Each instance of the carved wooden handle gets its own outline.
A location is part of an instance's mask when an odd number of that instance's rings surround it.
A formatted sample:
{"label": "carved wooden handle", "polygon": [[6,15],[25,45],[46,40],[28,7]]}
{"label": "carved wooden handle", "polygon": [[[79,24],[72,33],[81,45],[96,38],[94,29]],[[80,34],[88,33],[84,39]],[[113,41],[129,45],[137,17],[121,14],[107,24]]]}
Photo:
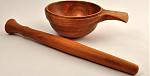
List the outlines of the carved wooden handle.
{"label": "carved wooden handle", "polygon": [[128,13],[124,12],[115,11],[107,10],[103,9],[101,15],[100,13],[101,21],[108,20],[117,20],[122,21],[126,23],[128,22]]}
{"label": "carved wooden handle", "polygon": [[35,40],[40,43],[48,46],[59,50],[66,53],[82,58],[96,63],[99,64],[109,67],[113,69],[115,69],[129,74],[133,74],[132,75],[137,73],[138,71],[138,66],[135,64],[122,59],[111,55],[95,49],[89,47],[74,41],[61,37],[50,34],[36,30],[30,28],[25,26],[23,26],[17,23],[14,19],[9,19],[11,20],[8,20],[5,26],[5,29],[7,33],[12,34],[13,34],[17,33],[22,35],[25,36],[29,37]]}

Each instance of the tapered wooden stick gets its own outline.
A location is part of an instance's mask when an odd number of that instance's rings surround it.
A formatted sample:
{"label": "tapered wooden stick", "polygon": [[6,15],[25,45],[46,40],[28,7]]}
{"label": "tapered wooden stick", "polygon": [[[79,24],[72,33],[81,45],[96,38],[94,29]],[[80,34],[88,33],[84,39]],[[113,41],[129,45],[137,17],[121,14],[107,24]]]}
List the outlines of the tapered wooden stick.
{"label": "tapered wooden stick", "polygon": [[95,49],[89,47],[79,43],[72,40],[67,39],[62,37],[57,36],[43,32],[29,28],[30,27],[23,26],[17,23],[14,19],[9,19],[11,20],[8,20],[5,26],[5,28],[6,32],[10,34],[14,34],[18,33],[24,36],[25,36],[29,37],[42,44],[46,45],[50,47],[55,48],[63,52],[79,57],[96,63],[99,64],[109,67],[113,69],[114,69],[130,74],[134,75],[135,74],[138,72],[138,66],[135,64],[122,59],[111,55]]}

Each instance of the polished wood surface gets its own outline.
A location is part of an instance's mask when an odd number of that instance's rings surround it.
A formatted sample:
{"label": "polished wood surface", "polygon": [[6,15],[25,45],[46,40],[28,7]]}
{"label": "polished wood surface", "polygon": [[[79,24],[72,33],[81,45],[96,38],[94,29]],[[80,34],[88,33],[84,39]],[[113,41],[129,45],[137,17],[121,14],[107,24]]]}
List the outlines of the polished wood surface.
{"label": "polished wood surface", "polygon": [[5,26],[5,29],[7,33],[12,34],[12,35],[18,33],[16,34],[20,34],[26,37],[29,37],[36,41],[40,43],[48,46],[59,50],[60,51],[76,56],[90,61],[99,64],[106,66],[110,68],[118,70],[129,74],[133,75],[137,73],[139,68],[138,69],[138,65],[135,64],[130,62],[117,57],[103,52],[90,47],[84,45],[72,40],[57,36],[40,31],[29,28],[30,27],[23,26],[17,23],[14,19],[9,19],[11,20],[8,20]]}
{"label": "polished wood surface", "polygon": [[60,1],[58,2],[57,2],[50,4],[45,8],[45,12],[46,16],[50,23],[52,27],[59,35],[70,38],[77,38],[82,37],[88,34],[93,31],[96,27],[98,22],[100,22],[106,20],[117,20],[125,22],[129,21],[128,20],[128,14],[124,12],[114,11],[106,10],[95,4],[87,2],[81,1]]}

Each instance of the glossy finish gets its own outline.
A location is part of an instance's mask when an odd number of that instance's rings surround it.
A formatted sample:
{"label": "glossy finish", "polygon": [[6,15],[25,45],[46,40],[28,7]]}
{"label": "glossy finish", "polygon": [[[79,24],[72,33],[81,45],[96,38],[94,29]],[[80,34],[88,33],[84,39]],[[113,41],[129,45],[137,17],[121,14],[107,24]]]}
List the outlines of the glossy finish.
{"label": "glossy finish", "polygon": [[48,5],[45,9],[45,12],[46,16],[54,30],[60,35],[65,37],[72,38],[78,38],[86,35],[93,31],[96,27],[98,22],[100,22],[106,20],[119,20],[125,22],[129,21],[128,20],[128,14],[124,12],[122,12],[106,10],[95,4],[87,2],[81,1],[59,1],[61,2],[56,2]]}
{"label": "glossy finish", "polygon": [[5,29],[7,33],[11,34],[15,34],[17,33],[23,35],[23,36],[31,38],[36,41],[40,43],[48,46],[59,50],[60,51],[76,56],[82,58],[96,63],[99,64],[106,66],[110,68],[118,70],[126,73],[131,74],[133,75],[137,73],[139,68],[138,69],[138,65],[135,64],[130,62],[117,57],[103,52],[90,47],[84,45],[74,41],[61,37],[50,34],[36,30],[30,28],[25,26],[23,26],[17,23],[14,19],[9,19],[11,20],[8,20],[5,26]]}

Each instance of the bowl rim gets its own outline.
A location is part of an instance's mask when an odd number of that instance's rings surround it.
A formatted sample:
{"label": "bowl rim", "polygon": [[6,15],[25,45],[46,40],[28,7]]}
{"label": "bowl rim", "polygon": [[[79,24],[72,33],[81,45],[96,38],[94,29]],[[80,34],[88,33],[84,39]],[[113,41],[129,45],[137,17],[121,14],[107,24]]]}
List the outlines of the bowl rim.
{"label": "bowl rim", "polygon": [[[78,19],[91,17],[97,15],[101,13],[103,9],[98,5],[94,3],[85,1],[56,1],[58,2],[54,2],[49,4],[45,7],[45,12],[48,14],[50,14],[60,17],[74,19]],[[61,2],[80,2],[89,3],[97,6],[101,9],[97,12],[89,15],[83,16],[78,17],[76,16],[67,16],[59,15],[54,13],[48,9],[49,6],[56,3],[60,3]]]}

